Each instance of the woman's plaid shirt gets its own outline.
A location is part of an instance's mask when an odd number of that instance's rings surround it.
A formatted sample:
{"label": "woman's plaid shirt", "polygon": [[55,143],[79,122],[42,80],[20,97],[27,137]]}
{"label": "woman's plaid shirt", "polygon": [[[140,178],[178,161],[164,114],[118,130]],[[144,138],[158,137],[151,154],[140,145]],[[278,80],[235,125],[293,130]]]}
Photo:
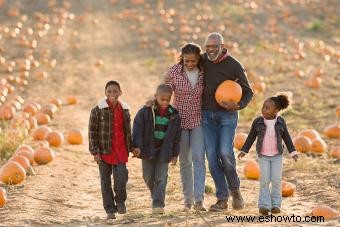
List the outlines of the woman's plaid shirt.
{"label": "woman's plaid shirt", "polygon": [[192,86],[183,68],[182,64],[175,64],[169,69],[165,78],[165,83],[171,86],[174,92],[174,96],[173,105],[179,112],[181,119],[181,127],[186,130],[195,128],[201,125],[201,118],[202,120],[201,111],[202,100],[203,86],[203,72],[199,72],[199,76],[195,87]]}

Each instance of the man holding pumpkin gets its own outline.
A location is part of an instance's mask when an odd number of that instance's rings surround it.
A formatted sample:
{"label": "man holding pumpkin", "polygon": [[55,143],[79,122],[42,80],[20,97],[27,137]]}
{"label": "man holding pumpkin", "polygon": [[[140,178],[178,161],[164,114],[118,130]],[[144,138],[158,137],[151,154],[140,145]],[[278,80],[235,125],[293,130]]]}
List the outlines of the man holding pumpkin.
{"label": "man holding pumpkin", "polygon": [[[202,57],[202,62],[204,70],[204,85],[202,105],[203,131],[205,144],[210,172],[215,183],[217,202],[210,207],[210,211],[220,211],[228,209],[228,204],[229,190],[233,200],[232,205],[234,209],[241,209],[245,206],[239,189],[240,183],[236,170],[236,163],[233,148],[233,142],[238,119],[238,110],[245,108],[253,96],[253,92],[249,84],[244,68],[236,59],[229,55],[223,43],[223,36],[217,32],[208,34],[205,44],[206,53]],[[242,87],[242,96],[240,102],[236,103],[233,102],[223,103],[221,107],[215,100],[215,92],[218,86],[225,80],[230,80],[235,81]]]}

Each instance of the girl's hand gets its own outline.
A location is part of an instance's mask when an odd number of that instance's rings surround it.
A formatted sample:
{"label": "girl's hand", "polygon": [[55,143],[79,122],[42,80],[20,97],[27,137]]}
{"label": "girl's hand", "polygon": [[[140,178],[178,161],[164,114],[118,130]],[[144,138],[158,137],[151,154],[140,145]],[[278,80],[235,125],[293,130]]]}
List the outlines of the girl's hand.
{"label": "girl's hand", "polygon": [[296,163],[298,159],[298,155],[297,154],[291,157],[293,158]]}
{"label": "girl's hand", "polygon": [[238,159],[241,160],[245,155],[246,157],[246,154],[242,152],[241,151],[238,155]]}

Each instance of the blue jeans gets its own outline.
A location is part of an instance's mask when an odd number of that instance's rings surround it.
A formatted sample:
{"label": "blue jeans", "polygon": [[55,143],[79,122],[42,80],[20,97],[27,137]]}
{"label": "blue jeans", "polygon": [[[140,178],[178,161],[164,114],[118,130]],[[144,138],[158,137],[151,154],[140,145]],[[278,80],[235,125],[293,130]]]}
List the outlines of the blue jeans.
{"label": "blue jeans", "polygon": [[[260,208],[266,208],[270,210],[275,207],[281,208],[282,192],[281,186],[282,174],[282,155],[278,155],[270,157],[268,156],[263,156],[259,157],[259,164],[261,173],[260,178],[260,188],[258,206]],[[271,184],[271,191],[269,185],[269,184]]]}
{"label": "blue jeans", "polygon": [[152,207],[155,208],[164,208],[165,204],[165,196],[167,183],[168,173],[168,163],[166,162],[161,162],[156,159],[151,159],[153,160],[142,160],[142,164],[143,178],[150,191],[152,200]]}
{"label": "blue jeans", "polygon": [[194,201],[197,202],[203,201],[204,197],[205,187],[205,177],[206,173],[205,160],[205,151],[203,139],[203,131],[201,126],[200,126],[190,130],[182,130],[181,134],[180,149],[179,157],[180,167],[180,171],[184,197],[184,203],[192,205]]}
{"label": "blue jeans", "polygon": [[233,148],[233,142],[238,119],[238,111],[231,112],[220,110],[213,111],[211,110],[207,110],[202,112],[203,122],[203,130],[204,140],[210,172],[215,184],[216,190],[216,196],[218,200],[223,200],[228,198],[229,194],[228,190],[233,191],[239,190],[240,184],[236,169],[236,163]]}

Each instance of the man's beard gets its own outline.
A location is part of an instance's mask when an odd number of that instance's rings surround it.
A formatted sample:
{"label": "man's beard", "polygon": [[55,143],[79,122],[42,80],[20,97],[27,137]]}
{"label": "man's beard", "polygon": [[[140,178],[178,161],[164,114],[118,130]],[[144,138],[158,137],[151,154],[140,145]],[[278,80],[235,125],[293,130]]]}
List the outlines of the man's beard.
{"label": "man's beard", "polygon": [[207,56],[210,61],[214,61],[218,59],[218,58],[221,54],[223,50],[222,46],[221,48],[220,46],[218,53],[214,59],[212,59],[208,56],[210,55],[208,53]]}

